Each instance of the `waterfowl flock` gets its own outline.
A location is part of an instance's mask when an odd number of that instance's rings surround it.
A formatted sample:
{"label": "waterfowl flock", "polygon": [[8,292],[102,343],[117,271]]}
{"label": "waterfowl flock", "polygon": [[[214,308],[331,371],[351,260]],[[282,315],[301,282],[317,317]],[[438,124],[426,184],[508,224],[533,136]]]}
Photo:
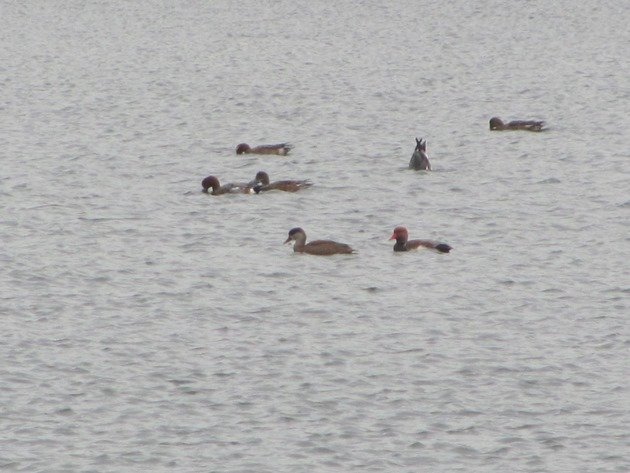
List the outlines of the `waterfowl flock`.
{"label": "waterfowl flock", "polygon": [[[215,196],[232,193],[253,194],[259,194],[274,190],[286,192],[295,192],[313,186],[312,182],[308,179],[300,180],[287,180],[271,181],[268,174],[264,171],[259,171],[253,180],[246,183],[230,183],[222,185],[217,177],[210,175],[202,180],[202,191]],[[294,242],[293,252],[324,256],[340,254],[352,254],[356,251],[347,244],[329,240],[316,240],[306,243],[306,233],[301,227],[295,227],[290,230],[284,244]],[[412,250],[427,249],[443,254],[450,252],[453,248],[448,244],[431,240],[419,239],[409,240],[407,227],[396,226],[389,240],[396,240],[393,248],[393,252],[407,252]],[[543,121],[523,120],[516,120],[505,123],[498,117],[492,117],[489,122],[490,131],[498,131],[519,130],[537,132],[545,130]],[[287,155],[293,146],[287,143],[251,147],[244,142],[236,146],[236,154]],[[430,171],[431,167],[426,150],[426,140],[415,138],[416,145],[408,165],[409,169],[420,171]]]}

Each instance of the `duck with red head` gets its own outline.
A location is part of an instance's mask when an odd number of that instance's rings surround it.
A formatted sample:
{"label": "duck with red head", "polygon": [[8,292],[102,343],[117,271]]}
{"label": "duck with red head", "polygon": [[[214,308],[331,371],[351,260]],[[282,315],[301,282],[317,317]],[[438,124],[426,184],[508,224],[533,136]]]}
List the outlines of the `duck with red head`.
{"label": "duck with red head", "polygon": [[414,250],[421,248],[426,248],[442,253],[449,253],[452,247],[447,244],[428,240],[408,240],[408,232],[406,228],[398,225],[394,230],[389,240],[396,240],[393,250],[396,252],[400,252]]}
{"label": "duck with red head", "polygon": [[293,246],[294,252],[328,256],[328,255],[343,254],[350,254],[355,251],[348,245],[330,240],[317,240],[306,243],[306,235],[303,229],[298,227],[295,227],[289,231],[285,244],[295,241],[294,248]]}
{"label": "duck with red head", "polygon": [[492,117],[489,122],[489,126],[491,131],[503,131],[520,130],[536,132],[544,131],[544,121],[522,120],[516,120],[505,123],[498,117]]}
{"label": "duck with red head", "polygon": [[[253,191],[251,187],[244,183],[232,183],[221,185],[218,178],[214,176],[208,176],[202,180],[202,192],[206,193],[210,193],[212,195],[220,195],[230,193],[252,193]],[[213,191],[209,191],[210,188]]]}
{"label": "duck with red head", "polygon": [[430,171],[431,169],[430,163],[428,157],[426,153],[426,140],[420,139],[419,141],[416,137],[416,147],[412,155],[411,159],[409,163],[409,168],[416,170],[425,170]]}
{"label": "duck with red head", "polygon": [[284,143],[269,145],[262,145],[251,147],[246,143],[240,143],[236,148],[236,155],[244,154],[248,154],[281,155],[287,155],[293,147],[288,143]]}
{"label": "duck with red head", "polygon": [[259,171],[256,176],[253,182],[253,190],[257,193],[273,190],[276,190],[288,192],[296,192],[302,189],[312,186],[312,183],[308,180],[285,180],[270,182],[270,179],[267,173],[263,171]]}

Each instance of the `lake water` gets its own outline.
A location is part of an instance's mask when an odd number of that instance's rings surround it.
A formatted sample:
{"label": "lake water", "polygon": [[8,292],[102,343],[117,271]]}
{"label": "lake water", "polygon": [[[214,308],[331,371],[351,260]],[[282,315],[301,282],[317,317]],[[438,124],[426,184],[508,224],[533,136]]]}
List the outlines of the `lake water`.
{"label": "lake water", "polygon": [[[629,188],[630,4],[626,1],[454,1],[450,2],[204,1],[61,1],[5,2],[0,6],[0,203],[0,313],[3,327],[0,348],[0,470],[32,472],[457,472],[630,472]],[[261,169],[273,179],[308,178],[316,185],[300,193],[212,196],[201,193],[201,179],[212,173],[225,182],[250,180]],[[292,227],[302,226],[311,239],[328,238],[351,244],[358,253],[327,258],[295,254],[283,241]],[[455,248],[449,255],[421,252],[394,254],[389,238],[395,225],[406,225],[412,238],[440,239]],[[507,119],[543,119],[550,127],[547,133],[489,132],[488,119],[494,115]],[[286,142],[296,147],[288,157],[234,155],[235,144]],[[425,137],[433,172],[406,169],[417,138]]]}

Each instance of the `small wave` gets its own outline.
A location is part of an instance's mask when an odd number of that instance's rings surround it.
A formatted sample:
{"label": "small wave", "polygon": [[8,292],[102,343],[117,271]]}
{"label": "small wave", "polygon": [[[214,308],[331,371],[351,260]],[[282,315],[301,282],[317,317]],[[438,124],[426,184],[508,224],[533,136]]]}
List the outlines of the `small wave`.
{"label": "small wave", "polygon": [[370,286],[370,287],[361,288],[365,291],[371,293],[375,293],[380,291],[382,290],[378,287],[374,286]]}
{"label": "small wave", "polygon": [[63,408],[56,411],[54,412],[57,414],[66,416],[69,415],[73,415],[74,413],[74,411],[70,408]]}
{"label": "small wave", "polygon": [[557,184],[562,182],[558,179],[553,177],[538,182],[537,184]]}

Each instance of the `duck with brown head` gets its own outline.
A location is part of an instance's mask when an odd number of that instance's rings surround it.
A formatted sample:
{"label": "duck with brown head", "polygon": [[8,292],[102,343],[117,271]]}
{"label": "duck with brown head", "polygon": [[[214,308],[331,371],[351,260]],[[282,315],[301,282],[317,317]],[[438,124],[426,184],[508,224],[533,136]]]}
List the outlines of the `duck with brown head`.
{"label": "duck with brown head", "polygon": [[355,251],[348,245],[343,243],[339,243],[331,240],[317,240],[306,243],[306,235],[303,229],[298,227],[295,227],[289,231],[288,237],[284,243],[286,244],[295,241],[294,248],[294,252],[301,253],[305,253],[315,255],[323,255],[325,256],[339,254],[350,254]]}
{"label": "duck with brown head", "polygon": [[396,252],[400,252],[414,250],[421,248],[431,249],[440,253],[449,253],[452,248],[450,245],[430,240],[408,240],[408,232],[406,228],[398,225],[394,230],[389,240],[396,240],[393,250]]}
{"label": "duck with brown head", "polygon": [[254,154],[277,155],[287,155],[293,146],[288,143],[284,143],[269,145],[262,145],[251,147],[246,143],[240,143],[236,148],[236,155],[245,154]]}
{"label": "duck with brown head", "polygon": [[312,186],[312,183],[308,180],[285,180],[270,182],[270,179],[267,173],[263,171],[259,171],[256,176],[253,182],[253,190],[257,193],[264,192],[272,190],[276,190],[288,192],[296,192],[302,189]]}
{"label": "duck with brown head", "polygon": [[498,117],[492,117],[489,122],[489,127],[491,131],[503,131],[520,130],[536,132],[544,131],[544,121],[522,120],[516,120],[505,123]]}
{"label": "duck with brown head", "polygon": [[[212,195],[220,195],[230,193],[252,193],[253,191],[251,187],[244,183],[232,183],[221,185],[218,178],[214,176],[208,176],[202,180],[202,192],[211,194]],[[212,189],[211,191],[208,189]]]}
{"label": "duck with brown head", "polygon": [[418,170],[425,170],[429,171],[431,168],[428,157],[426,153],[426,140],[420,139],[419,141],[416,137],[416,147],[412,155],[411,159],[409,163],[409,169]]}

